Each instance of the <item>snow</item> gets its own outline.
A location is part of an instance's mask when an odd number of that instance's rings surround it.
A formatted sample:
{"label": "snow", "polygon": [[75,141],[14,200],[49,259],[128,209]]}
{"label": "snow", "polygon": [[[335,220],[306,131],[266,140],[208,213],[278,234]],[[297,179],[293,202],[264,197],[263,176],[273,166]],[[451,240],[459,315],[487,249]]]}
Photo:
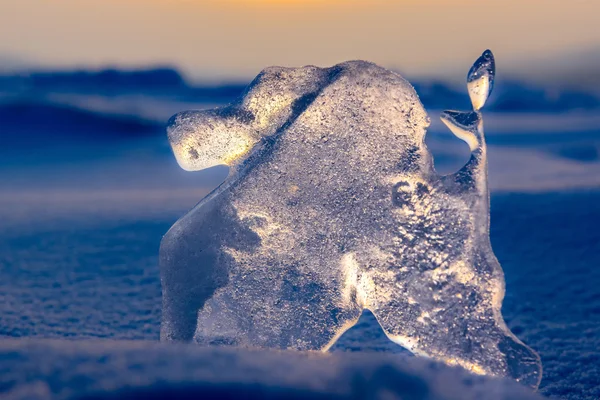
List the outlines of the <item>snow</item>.
{"label": "snow", "polygon": [[317,353],[286,352],[208,348],[186,345],[162,345],[150,342],[80,341],[75,342],[28,340],[5,340],[0,343],[0,386],[5,400],[127,399],[192,398],[301,399],[393,398],[438,400],[513,399],[532,400],[542,398],[513,382],[473,376],[463,370],[444,367],[430,361],[364,353],[326,355]]}

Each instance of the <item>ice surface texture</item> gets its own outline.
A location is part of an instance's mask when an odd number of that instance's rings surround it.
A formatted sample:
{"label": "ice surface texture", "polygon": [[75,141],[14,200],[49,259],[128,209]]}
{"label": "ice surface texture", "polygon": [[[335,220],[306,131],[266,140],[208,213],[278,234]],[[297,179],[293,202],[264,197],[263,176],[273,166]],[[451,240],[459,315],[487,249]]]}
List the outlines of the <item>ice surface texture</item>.
{"label": "ice surface texture", "polygon": [[445,112],[442,117],[451,130],[470,145],[473,154],[467,164],[453,175],[439,176],[423,140],[430,121],[412,86],[398,74],[367,62],[353,60],[330,68],[268,68],[259,74],[238,102],[222,109],[178,113],[171,119],[167,133],[177,159],[184,169],[196,170],[219,164],[228,164],[232,170],[227,180],[174,225],[162,241],[160,259],[163,289],[162,340],[305,350],[327,350],[345,330],[355,324],[364,308],[372,311],[390,339],[419,355],[424,355],[483,374],[508,376],[536,388],[542,376],[539,356],[521,342],[507,329],[500,311],[504,293],[504,276],[489,241],[489,204],[486,151],[480,109],[492,88],[493,56],[485,52],[469,75],[469,89],[476,112]]}

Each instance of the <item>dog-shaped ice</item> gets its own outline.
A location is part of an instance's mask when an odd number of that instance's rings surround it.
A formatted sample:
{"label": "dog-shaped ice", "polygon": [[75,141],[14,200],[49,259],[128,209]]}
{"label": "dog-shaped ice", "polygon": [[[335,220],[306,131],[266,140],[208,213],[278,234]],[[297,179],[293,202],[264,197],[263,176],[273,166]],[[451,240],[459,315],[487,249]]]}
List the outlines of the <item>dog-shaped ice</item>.
{"label": "dog-shaped ice", "polygon": [[389,338],[418,355],[423,355],[482,374],[511,377],[536,388],[541,378],[541,364],[536,353],[519,341],[506,327],[500,311],[504,293],[504,276],[490,246],[486,151],[480,111],[493,85],[493,57],[486,51],[468,77],[475,112],[445,112],[442,118],[454,133],[470,145],[473,156],[457,174],[438,176],[423,138],[430,121],[413,87],[398,74],[364,61],[347,62],[330,68],[269,68],[260,73],[237,102],[222,109],[179,113],[171,119],[167,134],[178,162],[185,170],[201,170],[221,163],[231,166],[227,180],[174,225],[162,241],[160,259],[163,289],[162,340],[305,350],[327,350],[343,332],[355,324],[364,309],[371,310]]}

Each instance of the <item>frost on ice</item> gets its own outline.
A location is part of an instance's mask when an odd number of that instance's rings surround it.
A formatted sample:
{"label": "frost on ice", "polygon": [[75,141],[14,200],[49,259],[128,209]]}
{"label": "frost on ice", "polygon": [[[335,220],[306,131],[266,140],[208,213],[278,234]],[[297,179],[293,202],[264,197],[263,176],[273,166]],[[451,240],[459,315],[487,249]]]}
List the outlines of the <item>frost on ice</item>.
{"label": "frost on ice", "polygon": [[163,320],[160,337],[164,340],[257,347],[327,350],[343,332],[355,324],[364,308],[372,311],[390,339],[417,354],[464,367],[476,373],[511,377],[535,388],[540,383],[541,365],[538,355],[516,338],[505,325],[500,311],[504,293],[504,274],[490,246],[486,148],[480,111],[492,88],[494,72],[493,55],[488,51],[476,62],[467,79],[474,112],[446,111],[441,117],[453,133],[468,143],[473,153],[467,164],[453,175],[439,176],[423,140],[430,121],[412,86],[399,75],[368,62],[354,61],[327,68],[267,68],[253,81],[238,102],[222,109],[179,113],[171,119],[167,133],[179,165],[188,170],[197,170],[224,163],[232,168],[227,180],[174,225],[162,240],[160,260],[163,288]]}

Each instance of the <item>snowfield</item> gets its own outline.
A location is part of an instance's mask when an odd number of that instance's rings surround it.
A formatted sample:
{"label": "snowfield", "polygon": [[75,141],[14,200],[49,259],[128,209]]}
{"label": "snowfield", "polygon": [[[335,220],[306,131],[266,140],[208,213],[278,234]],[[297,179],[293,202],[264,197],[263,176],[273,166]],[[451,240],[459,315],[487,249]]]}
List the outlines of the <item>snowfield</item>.
{"label": "snowfield", "polygon": [[514,382],[474,376],[458,368],[450,368],[422,359],[367,353],[344,353],[332,355],[283,351],[259,351],[179,345],[170,345],[139,341],[73,341],[5,340],[0,345],[0,357],[3,361],[0,365],[0,386],[4,393],[2,398],[7,400],[58,399],[192,399],[196,398],[293,399],[378,399],[382,398],[436,400],[515,399],[532,400],[542,398]]}

